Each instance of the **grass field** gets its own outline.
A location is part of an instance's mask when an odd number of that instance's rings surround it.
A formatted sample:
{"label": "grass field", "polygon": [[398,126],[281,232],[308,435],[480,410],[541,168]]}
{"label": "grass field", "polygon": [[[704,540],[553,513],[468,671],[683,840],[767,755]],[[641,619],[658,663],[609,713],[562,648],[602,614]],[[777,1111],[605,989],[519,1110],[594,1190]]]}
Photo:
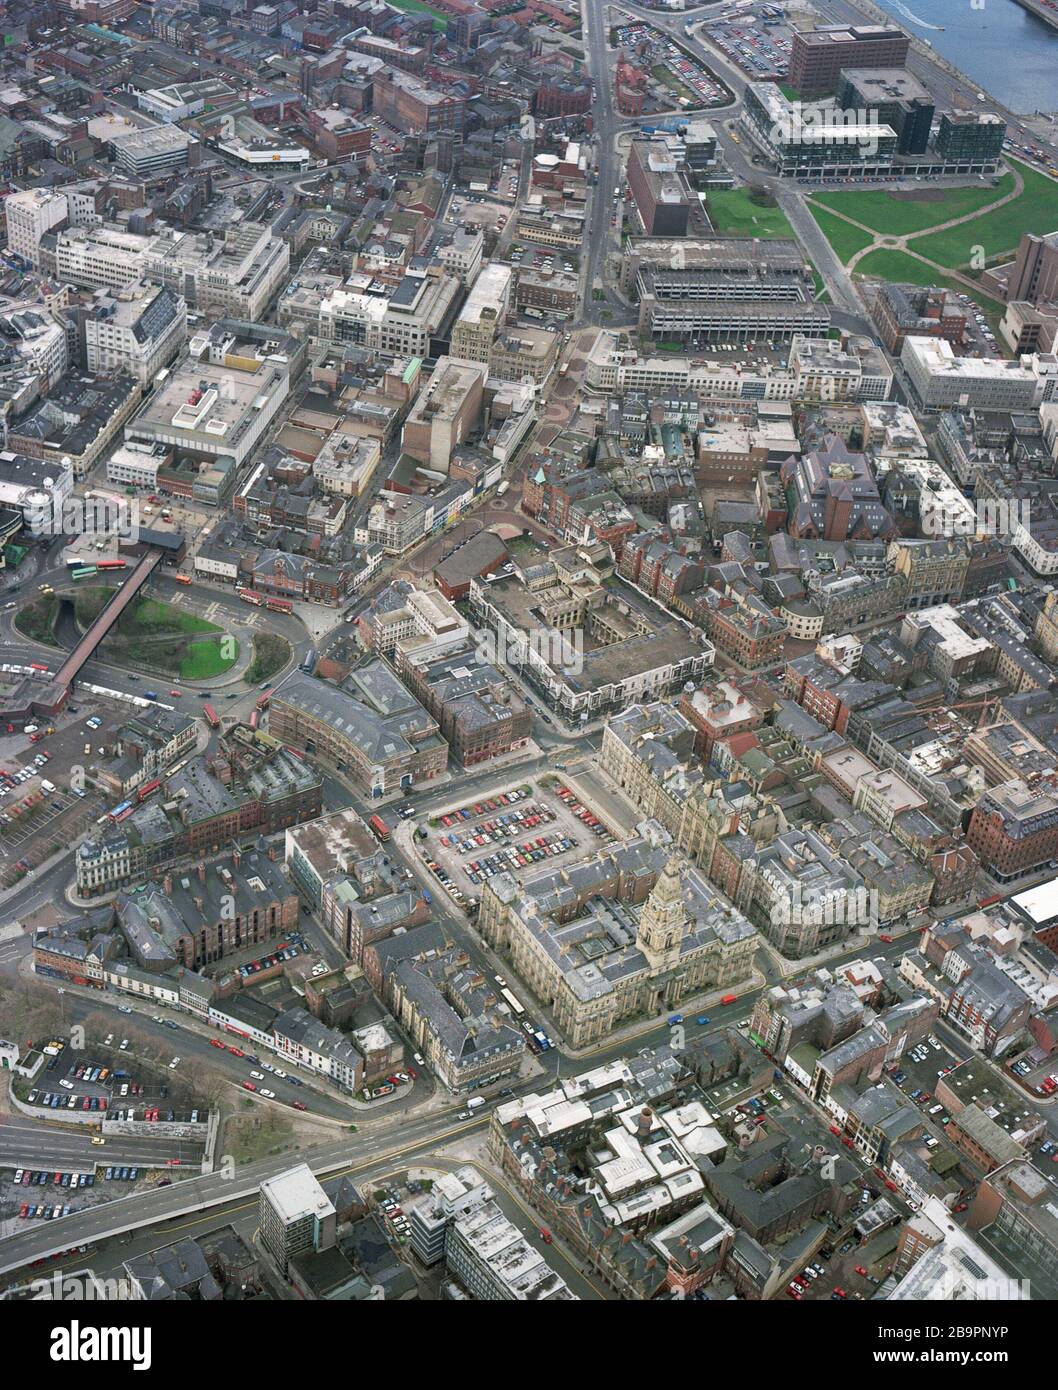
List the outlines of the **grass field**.
{"label": "grass field", "polygon": [[447,32],[448,18],[440,12],[433,9],[419,0],[392,0],[394,7],[405,12],[430,14],[433,18],[435,31]]}
{"label": "grass field", "polygon": [[944,265],[954,268],[962,268],[970,264],[976,247],[982,247],[987,261],[1003,260],[1013,255],[1024,232],[1046,234],[1058,228],[1058,182],[1022,164],[1017,165],[1025,183],[1022,193],[1007,205],[985,216],[917,241],[915,249]]}
{"label": "grass field", "polygon": [[[218,632],[216,625],[181,610],[154,600],[145,599],[136,605],[127,629],[130,633],[136,629],[148,634],[160,630],[181,632],[187,634]],[[120,625],[125,630],[125,618]]]}
{"label": "grass field", "polygon": [[[239,644],[216,625],[174,606],[149,599],[142,599],[120,619],[115,630],[104,639],[106,651],[116,658],[123,656],[142,668],[165,676],[190,680],[211,679],[231,669],[238,657]],[[95,586],[78,592],[75,602],[77,620],[82,627],[88,626],[111,596],[112,589]]]}
{"label": "grass field", "polygon": [[928,193],[924,185],[922,196],[909,199],[883,191],[826,192],[812,195],[814,202],[853,218],[881,235],[903,235],[924,230],[959,216],[963,216],[989,204],[1013,190],[1014,180],[1012,175],[1006,173],[995,188],[990,183],[968,187],[938,189]]}
{"label": "grass field", "polygon": [[794,233],[781,208],[760,206],[751,201],[748,188],[711,191],[706,195],[705,211],[720,235],[741,235],[766,238],[793,237]]}
{"label": "grass field", "polygon": [[956,293],[969,293],[989,320],[993,333],[997,330],[998,323],[1005,313],[1005,306],[981,293],[968,291],[965,285],[939,274],[917,259],[900,251],[881,249],[870,253],[857,263],[855,274],[882,279],[889,282],[913,284],[926,287],[945,286]]}
{"label": "grass field", "polygon": [[809,210],[842,263],[847,263],[856,252],[869,245],[872,239],[870,235],[847,223],[816,206],[809,204]]}
{"label": "grass field", "polygon": [[[946,221],[975,212],[1014,190],[1013,174],[1007,173],[997,183],[931,191],[932,195],[907,200],[882,191],[829,192],[813,194],[810,205],[816,219],[839,257],[845,262],[871,241],[865,234],[821,210],[840,211],[872,228],[879,236],[896,236],[928,231]],[[1017,161],[1012,161],[1025,183],[1021,194],[1002,207],[943,231],[915,238],[911,248],[950,269],[983,268],[974,258],[982,253],[985,264],[1011,259],[1024,232],[1045,234],[1058,228],[1058,182]]]}
{"label": "grass field", "polygon": [[227,648],[222,645],[226,639],[219,635],[188,643],[180,660],[179,674],[183,679],[194,680],[210,679],[229,670],[233,664],[234,658],[226,655]]}

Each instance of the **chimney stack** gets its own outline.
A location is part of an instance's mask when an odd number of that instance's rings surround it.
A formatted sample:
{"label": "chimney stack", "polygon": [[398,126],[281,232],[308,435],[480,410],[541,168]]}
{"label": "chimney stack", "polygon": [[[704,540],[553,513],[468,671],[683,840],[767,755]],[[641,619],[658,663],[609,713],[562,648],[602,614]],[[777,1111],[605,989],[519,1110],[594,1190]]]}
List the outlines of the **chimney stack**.
{"label": "chimney stack", "polygon": [[164,877],[162,883],[164,895],[168,898],[172,896],[172,879],[171,875],[167,873]]}
{"label": "chimney stack", "polygon": [[206,869],[204,861],[200,861],[198,868],[198,877],[201,882],[205,882],[206,876]]}

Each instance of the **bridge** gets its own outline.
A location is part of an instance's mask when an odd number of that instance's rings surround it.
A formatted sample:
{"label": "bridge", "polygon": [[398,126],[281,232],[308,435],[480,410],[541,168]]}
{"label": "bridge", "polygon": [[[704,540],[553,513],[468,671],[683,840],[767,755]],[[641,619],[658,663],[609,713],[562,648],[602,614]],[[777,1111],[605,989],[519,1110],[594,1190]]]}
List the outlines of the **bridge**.
{"label": "bridge", "polygon": [[44,683],[27,680],[8,695],[0,712],[0,719],[20,723],[31,717],[47,718],[56,715],[67,703],[75,681],[100,644],[120,619],[147,582],[162,559],[162,550],[150,548],[139,560],[52,677]]}

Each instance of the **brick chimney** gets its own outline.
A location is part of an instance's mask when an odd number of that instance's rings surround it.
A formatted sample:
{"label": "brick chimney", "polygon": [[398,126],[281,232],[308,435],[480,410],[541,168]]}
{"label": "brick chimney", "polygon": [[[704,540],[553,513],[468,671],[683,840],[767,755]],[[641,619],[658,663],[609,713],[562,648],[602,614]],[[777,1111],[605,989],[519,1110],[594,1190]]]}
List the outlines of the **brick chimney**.
{"label": "brick chimney", "polygon": [[200,861],[198,868],[198,877],[201,882],[205,882],[206,876],[206,869],[204,861]]}
{"label": "brick chimney", "polygon": [[172,878],[170,874],[166,874],[163,879],[162,884],[164,894],[167,898],[172,896]]}
{"label": "brick chimney", "polygon": [[232,861],[234,869],[240,869],[242,858],[242,851],[240,846],[236,844],[232,853]]}

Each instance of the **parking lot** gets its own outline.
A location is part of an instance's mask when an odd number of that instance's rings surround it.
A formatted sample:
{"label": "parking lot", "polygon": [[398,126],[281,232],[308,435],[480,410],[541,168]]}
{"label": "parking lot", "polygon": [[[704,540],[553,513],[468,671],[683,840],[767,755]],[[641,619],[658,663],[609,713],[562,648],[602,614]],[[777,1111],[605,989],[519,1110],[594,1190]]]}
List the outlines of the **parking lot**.
{"label": "parking lot", "polygon": [[[929,1039],[906,1051],[899,1061],[888,1065],[890,1079],[923,1113],[939,1133],[951,1118],[948,1112],[936,1099],[935,1094],[938,1079],[947,1075],[957,1066],[959,1061],[934,1034]],[[926,1140],[929,1147],[936,1147],[938,1141],[933,1135],[933,1142]]]}
{"label": "parking lot", "polygon": [[967,294],[959,293],[958,298],[968,315],[964,340],[958,355],[998,358],[1002,355],[1002,347],[992,331],[987,318],[976,303]]}
{"label": "parking lot", "polygon": [[[49,1221],[106,1201],[151,1187],[170,1185],[175,1175],[177,1159],[150,1166],[99,1163],[93,1166],[48,1168],[20,1168],[8,1171],[0,1187],[0,1231],[13,1235],[25,1222]],[[197,1173],[197,1164],[187,1171]]]}
{"label": "parking lot", "polygon": [[699,32],[698,36],[702,41],[712,43],[753,80],[782,79],[787,76],[792,40],[792,30],[784,24],[773,22],[766,24],[750,15],[713,24]]}
{"label": "parking lot", "polygon": [[668,36],[647,23],[637,21],[632,23],[618,26],[616,32],[617,44],[629,54],[632,61],[649,71],[654,81],[653,92],[657,102],[655,109],[672,106],[674,102],[687,107],[722,105],[730,99],[727,91],[705,66],[693,58]]}
{"label": "parking lot", "polygon": [[427,840],[428,865],[457,901],[476,900],[483,884],[499,872],[518,872],[561,859],[582,858],[613,839],[609,827],[564,784],[545,782],[512,788],[438,816]]}
{"label": "parking lot", "polygon": [[[26,1096],[26,1103],[56,1112],[56,1119],[62,1118],[63,1112],[98,1114],[99,1118],[195,1123],[199,1120],[198,1110],[170,1099],[170,1087],[180,1081],[180,1060],[178,1056],[161,1065],[173,1076],[163,1080],[150,1074],[159,1067],[143,1068],[142,1080],[137,1078],[132,1041],[117,1028],[86,1055],[61,1044]],[[172,1020],[164,1020],[167,1026],[178,1032],[178,1025]]]}
{"label": "parking lot", "polygon": [[1041,1097],[1049,1097],[1058,1092],[1058,1065],[1053,1057],[1040,1057],[1033,1048],[1021,1055],[1013,1057],[1008,1064],[1016,1084]]}
{"label": "parking lot", "polygon": [[523,246],[518,243],[512,243],[510,250],[510,261],[513,266],[546,274],[555,273],[575,274],[579,268],[579,255],[568,249],[554,249],[549,247]]}
{"label": "parking lot", "polygon": [[107,758],[123,724],[123,717],[105,711],[93,712],[76,702],[50,723],[29,723],[21,733],[8,726],[0,753],[0,859],[6,859],[7,874],[25,872],[57,850],[72,843],[103,810],[107,798],[87,781],[99,759]]}

